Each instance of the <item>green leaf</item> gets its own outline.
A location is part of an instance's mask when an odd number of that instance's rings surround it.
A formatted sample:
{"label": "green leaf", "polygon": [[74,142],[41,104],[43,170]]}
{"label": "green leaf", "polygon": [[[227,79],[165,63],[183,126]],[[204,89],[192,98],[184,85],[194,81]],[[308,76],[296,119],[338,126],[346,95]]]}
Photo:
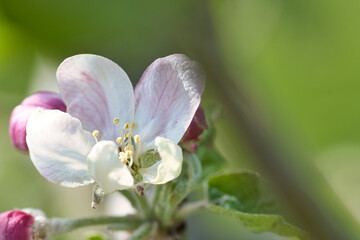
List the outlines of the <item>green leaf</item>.
{"label": "green leaf", "polygon": [[209,202],[214,203],[207,208],[216,213],[233,217],[238,220],[241,225],[254,232],[262,232],[269,231],[278,234],[278,235],[291,237],[296,236],[302,239],[307,239],[307,234],[302,230],[286,222],[284,218],[278,214],[277,207],[272,199],[270,194],[266,192],[264,184],[262,184],[257,174],[247,172],[233,173],[217,176],[208,180],[208,194]]}
{"label": "green leaf", "polygon": [[209,199],[214,202],[220,203],[227,204],[232,201],[238,207],[231,207],[237,210],[252,213],[262,213],[264,212],[269,213],[269,209],[265,209],[269,205],[273,208],[274,206],[269,198],[270,196],[265,192],[261,194],[260,189],[259,179],[257,175],[253,173],[247,172],[237,173],[226,174],[214,177],[208,180],[208,191]]}
{"label": "green leaf", "polygon": [[208,209],[216,213],[233,217],[239,221],[241,225],[245,227],[251,231],[256,233],[261,232],[269,231],[277,234],[283,236],[297,236],[301,239],[307,239],[306,233],[300,229],[286,222],[283,217],[278,215],[258,214],[246,213],[239,211],[224,208],[220,206],[210,205]]}

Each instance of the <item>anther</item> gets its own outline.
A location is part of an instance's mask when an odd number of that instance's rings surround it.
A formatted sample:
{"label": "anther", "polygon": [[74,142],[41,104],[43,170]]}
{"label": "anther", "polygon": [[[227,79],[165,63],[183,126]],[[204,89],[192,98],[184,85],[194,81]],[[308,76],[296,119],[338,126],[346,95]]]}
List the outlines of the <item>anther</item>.
{"label": "anther", "polygon": [[124,148],[125,153],[126,151],[130,151],[134,152],[134,146],[130,144],[128,145]]}
{"label": "anther", "polygon": [[97,137],[99,135],[99,131],[98,130],[94,130],[92,133],[93,137]]}
{"label": "anther", "polygon": [[127,164],[127,162],[126,158],[122,158],[121,160],[120,158],[121,162],[123,162],[125,164]]}
{"label": "anther", "polygon": [[119,120],[120,122],[119,118],[114,118],[113,121],[114,124],[119,124]]}
{"label": "anther", "polygon": [[128,149],[125,153],[125,155],[128,159],[129,158],[133,155],[133,151],[129,150]]}
{"label": "anther", "polygon": [[135,129],[136,125],[133,121],[131,124],[131,129]]}
{"label": "anther", "polygon": [[123,140],[122,137],[118,137],[116,140],[116,141],[118,144],[122,143]]}
{"label": "anther", "polygon": [[139,135],[135,135],[134,138],[134,140],[137,144],[140,140],[140,136]]}
{"label": "anther", "polygon": [[130,128],[129,123],[125,123],[123,127],[124,130],[129,130],[129,126]]}
{"label": "anther", "polygon": [[127,158],[125,153],[124,152],[120,152],[119,154],[119,158],[124,164],[127,163]]}
{"label": "anther", "polygon": [[129,138],[133,136],[133,133],[131,132],[127,133],[125,135],[126,138]]}

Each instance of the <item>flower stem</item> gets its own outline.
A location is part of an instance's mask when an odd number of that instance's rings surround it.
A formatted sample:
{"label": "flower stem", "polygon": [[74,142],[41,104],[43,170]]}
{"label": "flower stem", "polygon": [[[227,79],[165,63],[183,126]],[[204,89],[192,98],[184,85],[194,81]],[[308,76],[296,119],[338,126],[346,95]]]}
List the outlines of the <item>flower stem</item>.
{"label": "flower stem", "polygon": [[149,239],[152,234],[155,230],[156,224],[150,222],[146,222],[141,225],[140,225],[138,229],[136,229],[128,239],[129,240],[134,240]]}
{"label": "flower stem", "polygon": [[174,216],[174,220],[175,222],[183,220],[189,216],[190,215],[194,213],[204,209],[210,205],[211,204],[207,201],[204,200],[200,201],[187,204],[182,207],[175,212]]}
{"label": "flower stem", "polygon": [[154,205],[158,203],[161,191],[162,186],[156,185],[154,187],[154,193],[152,201],[152,205]]}
{"label": "flower stem", "polygon": [[128,199],[134,208],[138,210],[140,214],[143,218],[147,218],[149,216],[150,212],[150,207],[147,199],[146,196],[140,196],[136,193],[132,191],[128,190],[123,191],[119,192]]}
{"label": "flower stem", "polygon": [[58,236],[74,230],[79,228],[92,226],[99,225],[108,225],[117,227],[118,230],[120,225],[123,230],[133,229],[140,225],[141,221],[137,215],[128,215],[126,216],[117,217],[115,216],[102,216],[90,218],[81,218],[71,219],[55,218],[49,219],[46,235],[48,239],[51,239]]}
{"label": "flower stem", "polygon": [[90,218],[89,218],[67,219],[66,223],[66,227],[67,231],[72,231],[72,230],[84,227],[99,225],[112,224],[129,224],[140,223],[138,216],[134,215],[128,215],[126,216],[119,217],[111,216],[105,216]]}

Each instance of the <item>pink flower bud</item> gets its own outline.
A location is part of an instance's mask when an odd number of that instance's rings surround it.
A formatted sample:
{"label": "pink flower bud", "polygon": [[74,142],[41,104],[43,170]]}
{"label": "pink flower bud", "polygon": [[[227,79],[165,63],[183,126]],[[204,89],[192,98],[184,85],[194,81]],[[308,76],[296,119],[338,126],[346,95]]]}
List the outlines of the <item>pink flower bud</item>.
{"label": "pink flower bud", "polygon": [[197,143],[201,141],[200,136],[203,132],[204,130],[208,128],[205,117],[205,113],[202,107],[200,106],[199,106],[193,118],[193,119],[184,135],[179,143],[183,146],[182,147],[191,152],[195,152],[197,149]]}
{"label": "pink flower bud", "polygon": [[26,125],[31,114],[37,107],[41,107],[45,109],[57,109],[66,112],[66,106],[59,94],[51,92],[46,92],[44,91],[35,93],[24,99],[22,103],[13,109],[10,119],[9,132],[12,143],[16,148],[25,152],[28,152],[28,148],[26,142]]}
{"label": "pink flower bud", "polygon": [[1,213],[0,216],[0,240],[31,240],[33,235],[32,231],[34,223],[34,217],[21,211],[6,211],[8,212]]}

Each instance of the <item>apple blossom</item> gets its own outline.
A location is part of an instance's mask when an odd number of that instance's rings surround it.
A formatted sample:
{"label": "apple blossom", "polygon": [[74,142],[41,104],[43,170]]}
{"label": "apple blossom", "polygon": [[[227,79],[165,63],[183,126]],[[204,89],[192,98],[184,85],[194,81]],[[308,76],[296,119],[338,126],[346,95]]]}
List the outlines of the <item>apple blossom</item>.
{"label": "apple blossom", "polygon": [[134,90],[126,73],[115,63],[103,57],[86,54],[69,57],[58,68],[57,77],[61,95],[67,107],[67,113],[56,110],[37,109],[30,118],[27,127],[27,142],[31,159],[39,172],[50,181],[69,187],[83,186],[96,181],[105,194],[118,190],[141,187],[142,183],[163,184],[178,177],[181,171],[183,158],[181,148],[177,145],[190,124],[199,105],[204,87],[204,75],[198,64],[182,54],[177,54],[155,60],[145,71]]}
{"label": "apple blossom", "polygon": [[26,126],[29,118],[32,112],[38,107],[46,109],[57,109],[61,111],[66,111],[66,107],[65,104],[58,93],[42,91],[33,94],[23,100],[21,104],[14,108],[10,117],[9,132],[12,143],[16,148],[24,152],[28,152],[28,147],[26,143]]}

